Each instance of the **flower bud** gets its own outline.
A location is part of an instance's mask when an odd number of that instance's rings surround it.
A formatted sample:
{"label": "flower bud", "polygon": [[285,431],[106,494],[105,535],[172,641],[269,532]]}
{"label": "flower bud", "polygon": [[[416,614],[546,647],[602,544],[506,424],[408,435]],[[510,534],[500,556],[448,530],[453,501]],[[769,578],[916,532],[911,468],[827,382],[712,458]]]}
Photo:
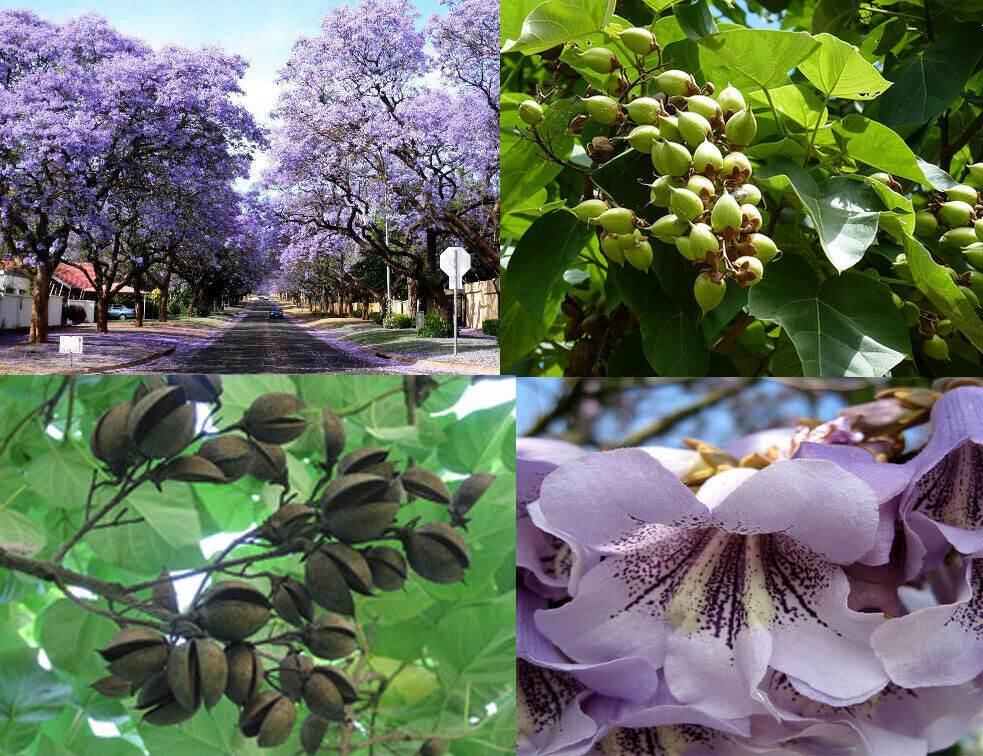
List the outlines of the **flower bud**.
{"label": "flower bud", "polygon": [[731,152],[724,157],[721,175],[726,178],[731,179],[743,178],[745,182],[750,177],[752,170],[750,162],[746,155],[740,152]]}
{"label": "flower bud", "polygon": [[597,217],[610,208],[607,202],[599,199],[587,199],[576,206],[571,210],[581,221],[586,223]]}
{"label": "flower bud", "polygon": [[730,144],[745,146],[751,143],[755,136],[757,131],[757,123],[752,111],[749,107],[736,112],[726,123],[725,130],[725,135]]}
{"label": "flower bud", "polygon": [[632,266],[641,271],[647,271],[651,266],[653,259],[653,251],[649,241],[642,241],[624,249],[624,259]]}
{"label": "flower bud", "polygon": [[710,123],[701,115],[697,113],[687,111],[683,111],[677,116],[679,132],[688,146],[693,147],[698,146],[707,140],[708,136],[712,136],[712,129]]}
{"label": "flower bud", "polygon": [[691,75],[681,70],[667,70],[657,76],[655,80],[660,90],[671,96],[683,96],[697,93],[699,89]]}
{"label": "flower bud", "polygon": [[761,233],[754,233],[749,237],[749,242],[754,249],[757,257],[763,264],[767,264],[777,255],[779,250],[772,239],[766,235]]}
{"label": "flower bud", "polygon": [[670,141],[680,141],[682,138],[678,128],[678,117],[674,115],[660,115],[657,125],[659,127],[661,136]]}
{"label": "flower bud", "polygon": [[729,233],[736,234],[742,226],[742,214],[739,205],[732,195],[725,192],[715,203],[711,213],[711,225],[714,230],[720,233]]}
{"label": "flower bud", "polygon": [[689,236],[691,259],[696,260],[701,260],[705,259],[708,253],[719,251],[719,242],[716,236],[708,225],[704,223],[697,223],[692,226]]}
{"label": "flower bud", "polygon": [[716,194],[716,188],[713,182],[704,176],[695,173],[687,182],[686,188],[703,199],[708,199]]}
{"label": "flower bud", "polygon": [[649,29],[638,27],[631,27],[620,32],[618,36],[627,49],[639,55],[647,55],[655,50],[657,45],[655,36]]}
{"label": "flower bud", "polygon": [[729,112],[736,113],[746,108],[746,103],[744,98],[740,91],[728,83],[728,86],[717,96],[717,102],[725,115]]}
{"label": "flower bud", "polygon": [[946,190],[946,194],[950,200],[962,201],[973,206],[979,201],[979,194],[976,189],[965,184],[958,184]]}
{"label": "flower bud", "polygon": [[762,222],[761,214],[755,206],[748,204],[743,204],[740,206],[743,219],[746,219],[742,227],[745,225],[750,226],[751,230],[755,230],[761,226]]}
{"label": "flower bud", "polygon": [[734,191],[734,195],[736,200],[743,205],[757,205],[761,202],[762,196],[759,188],[752,184],[746,183]]}
{"label": "flower bud", "polygon": [[638,124],[655,124],[659,117],[660,102],[653,98],[645,97],[640,97],[631,101],[625,106],[629,119]]}
{"label": "flower bud", "polygon": [[956,200],[946,202],[941,205],[940,212],[940,220],[947,225],[954,227],[966,226],[972,218],[974,213],[973,206],[963,201]]}
{"label": "flower bud", "polygon": [[709,174],[715,174],[720,172],[723,167],[723,157],[718,147],[710,141],[703,141],[696,148],[693,154],[693,164],[694,168],[698,173]]}
{"label": "flower bud", "polygon": [[610,73],[621,67],[621,65],[614,53],[609,49],[602,47],[590,47],[583,51],[580,58],[582,62],[594,71],[598,73]]}
{"label": "flower bud", "polygon": [[581,98],[585,105],[590,116],[603,125],[610,125],[616,122],[621,114],[620,106],[618,102],[610,97],[602,95],[597,95],[587,98]]}
{"label": "flower bud", "polygon": [[717,118],[722,118],[722,114],[721,109],[717,102],[710,97],[700,94],[687,97],[687,107],[690,112],[696,113],[711,121]]}
{"label": "flower bud", "polygon": [[616,207],[605,211],[595,218],[591,219],[590,223],[599,225],[607,231],[614,233],[624,234],[631,233],[635,226],[636,218],[633,212],[627,208]]}
{"label": "flower bud", "polygon": [[764,271],[764,267],[760,258],[753,256],[742,256],[737,258],[734,262],[735,267],[739,270],[739,279],[742,286],[752,286],[756,285],[761,281]]}
{"label": "flower bud", "polygon": [[625,260],[623,252],[623,247],[616,235],[604,233],[600,239],[600,246],[602,251],[605,255],[609,259],[623,266]]}
{"label": "flower bud", "polygon": [[939,361],[948,361],[950,357],[948,346],[943,338],[937,334],[933,334],[930,338],[923,342],[922,347],[924,353],[931,359]]}
{"label": "flower bud", "polygon": [[530,126],[535,126],[544,120],[544,112],[542,107],[536,100],[528,99],[519,104],[518,111],[520,119]]}
{"label": "flower bud", "polygon": [[688,189],[683,189],[673,188],[670,202],[670,209],[677,217],[692,221],[699,217],[704,211],[704,205],[701,198]]}
{"label": "flower bud", "polygon": [[627,139],[630,146],[638,152],[646,154],[651,154],[654,145],[660,136],[660,132],[658,128],[652,125],[642,125],[635,128],[628,134]]}
{"label": "flower bud", "polygon": [[663,140],[660,140],[661,148],[659,157],[666,174],[675,177],[680,177],[688,172],[692,164],[692,159],[690,154],[685,146],[676,142]]}
{"label": "flower bud", "polygon": [[978,241],[978,238],[974,228],[965,226],[961,226],[952,229],[943,234],[940,240],[943,242],[959,248],[964,248]]}
{"label": "flower bud", "polygon": [[710,279],[707,274],[703,273],[698,276],[694,284],[694,293],[696,300],[704,315],[717,307],[722,301],[726,293],[726,285],[723,281],[715,282]]}
{"label": "flower bud", "polygon": [[683,234],[687,227],[686,222],[675,215],[670,213],[658,219],[647,229],[657,238],[668,243],[673,243],[675,238]]}

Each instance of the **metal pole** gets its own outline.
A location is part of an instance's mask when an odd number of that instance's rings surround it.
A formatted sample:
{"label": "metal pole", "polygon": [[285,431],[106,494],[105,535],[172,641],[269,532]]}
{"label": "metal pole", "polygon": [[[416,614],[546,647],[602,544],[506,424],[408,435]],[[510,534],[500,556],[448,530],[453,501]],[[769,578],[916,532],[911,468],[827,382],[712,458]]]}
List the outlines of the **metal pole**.
{"label": "metal pole", "polygon": [[457,289],[458,279],[459,253],[455,252],[454,279],[452,283],[453,287],[453,301],[454,310],[453,314],[454,346],[454,355],[456,356],[458,352],[458,339],[457,316]]}

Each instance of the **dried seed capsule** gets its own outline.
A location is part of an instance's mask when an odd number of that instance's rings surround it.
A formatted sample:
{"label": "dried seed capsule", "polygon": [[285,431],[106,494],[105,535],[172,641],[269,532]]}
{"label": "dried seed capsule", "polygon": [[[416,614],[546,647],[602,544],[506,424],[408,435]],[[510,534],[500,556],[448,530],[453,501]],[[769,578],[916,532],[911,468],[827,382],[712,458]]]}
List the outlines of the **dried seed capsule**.
{"label": "dried seed capsule", "polygon": [[225,654],[228,672],[225,692],[227,697],[236,704],[241,706],[254,697],[263,682],[263,668],[260,658],[251,645],[243,643],[234,643],[225,648]]}
{"label": "dried seed capsule", "polygon": [[140,690],[135,707],[141,710],[147,710],[143,717],[143,721],[149,724],[157,726],[167,726],[176,724],[186,720],[193,715],[193,711],[186,708],[177,701],[170,687],[165,671],[161,671],[153,675]]}
{"label": "dried seed capsule", "polygon": [[127,422],[132,406],[129,402],[118,405],[104,412],[97,421],[90,438],[90,444],[93,455],[115,472],[121,472],[137,457],[138,451],[127,430]]}
{"label": "dried seed capsule", "polygon": [[213,641],[201,639],[192,639],[172,650],[168,660],[166,672],[169,685],[175,698],[184,708],[194,711],[203,703],[209,710],[218,702],[226,688],[228,677],[228,668],[225,655],[220,647]]}
{"label": "dried seed capsule", "polygon": [[252,699],[243,710],[239,722],[240,730],[245,737],[257,737],[257,743],[261,748],[274,747],[286,741],[290,734],[297,717],[296,707],[288,698],[275,691],[264,691]]}
{"label": "dried seed capsule", "polygon": [[220,469],[227,481],[231,482],[239,479],[249,472],[255,456],[254,448],[250,441],[240,436],[232,435],[224,435],[206,440],[199,449],[197,454],[211,462]]}
{"label": "dried seed capsule", "polygon": [[176,614],[179,612],[179,608],[177,596],[174,584],[170,577],[170,572],[165,569],[159,574],[158,579],[163,581],[154,586],[152,595],[154,604],[161,608]]}
{"label": "dried seed capsule", "polygon": [[274,483],[286,487],[288,482],[288,472],[286,454],[280,446],[250,440],[253,452],[253,456],[249,471],[252,476],[259,480]]}
{"label": "dried seed capsule", "polygon": [[153,629],[142,626],[126,627],[114,635],[103,649],[97,651],[109,665],[109,670],[115,675],[137,686],[141,685],[157,672],[163,669],[168,656],[168,646],[165,638]]}
{"label": "dried seed capsule", "polygon": [[283,544],[305,534],[314,527],[313,523],[314,511],[303,503],[297,502],[289,502],[282,506],[267,519],[262,528],[262,534],[275,543]]}
{"label": "dried seed capsule", "polygon": [[385,591],[394,591],[402,588],[407,576],[407,568],[405,560],[400,552],[393,548],[385,546],[376,546],[366,550],[363,554],[371,570],[373,585]]}
{"label": "dried seed capsule", "polygon": [[447,751],[447,746],[445,741],[434,739],[429,739],[423,742],[417,752],[416,756],[441,756]]}
{"label": "dried seed capsule", "polygon": [[222,391],[222,377],[218,375],[167,375],[166,382],[170,385],[184,387],[185,395],[188,400],[194,402],[217,403]]}
{"label": "dried seed capsule", "polygon": [[305,561],[305,581],[307,589],[315,602],[327,610],[350,616],[354,614],[354,602],[348,586],[340,567],[334,560],[320,549],[311,553]]}
{"label": "dried seed capsule", "polygon": [[321,504],[323,508],[328,509],[335,507],[355,506],[363,502],[376,499],[384,494],[390,485],[388,479],[380,476],[364,473],[354,473],[337,477],[326,486],[321,497]]}
{"label": "dried seed capsule", "polygon": [[357,551],[346,545],[339,543],[329,543],[321,546],[321,551],[336,562],[339,567],[346,582],[351,589],[363,595],[372,595],[372,586],[371,571],[363,556]]}
{"label": "dried seed capsule", "polygon": [[266,595],[250,584],[242,581],[231,580],[216,583],[209,587],[201,599],[197,614],[199,623],[213,637],[222,640],[242,640],[258,632],[271,617],[271,605]]}
{"label": "dried seed capsule", "polygon": [[464,480],[453,493],[451,498],[450,507],[454,525],[463,525],[466,521],[464,517],[484,494],[494,481],[497,476],[487,473],[475,473]]}
{"label": "dried seed capsule", "polygon": [[466,542],[454,529],[444,523],[430,522],[412,531],[407,531],[401,536],[405,547],[410,566],[424,578],[433,582],[444,583],[463,581],[465,568],[469,566],[470,552]]}
{"label": "dried seed capsule", "polygon": [[295,395],[287,393],[270,393],[255,400],[244,415],[243,424],[249,435],[261,442],[280,445],[292,441],[301,435],[308,426],[308,421],[297,415],[308,406]]}
{"label": "dried seed capsule", "polygon": [[356,637],[351,625],[341,618],[330,615],[323,615],[316,618],[314,622],[304,628],[303,633],[303,642],[312,653],[321,658],[328,659],[338,659],[346,657],[357,649]]}
{"label": "dried seed capsule", "polygon": [[331,722],[311,713],[305,720],[302,726],[300,738],[303,749],[308,756],[313,756],[319,751]]}
{"label": "dried seed capsule", "polygon": [[450,503],[450,492],[445,483],[434,473],[426,469],[414,466],[402,472],[401,479],[404,487],[409,493],[434,502],[443,503]]}
{"label": "dried seed capsule", "polygon": [[312,712],[327,720],[340,721],[344,719],[344,705],[358,701],[358,693],[352,681],[342,672],[334,667],[318,666],[313,669],[303,684],[303,695],[304,701]]}
{"label": "dried seed capsule", "polygon": [[291,577],[287,576],[276,582],[273,591],[273,603],[276,613],[286,621],[298,627],[311,620],[314,615],[313,602],[304,584]]}
{"label": "dried seed capsule", "polygon": [[324,510],[322,517],[323,524],[333,536],[346,543],[360,543],[377,539],[391,526],[395,519],[400,506],[398,501],[381,501],[365,503],[349,506],[337,505]]}
{"label": "dried seed capsule", "polygon": [[195,411],[194,405],[186,402],[183,388],[179,386],[170,386],[150,391],[130,411],[127,421],[127,431],[132,441],[142,454],[149,458],[166,458],[178,453],[192,441],[194,431]]}
{"label": "dried seed capsule", "polygon": [[279,671],[280,688],[291,700],[296,701],[301,698],[303,685],[314,666],[313,659],[296,651],[291,651],[282,659]]}
{"label": "dried seed capsule", "polygon": [[132,694],[133,690],[132,684],[122,678],[113,675],[109,675],[96,681],[89,686],[102,695],[111,698],[123,698]]}
{"label": "dried seed capsule", "polygon": [[324,434],[325,454],[328,463],[333,464],[340,456],[344,448],[345,440],[345,433],[342,420],[325,404],[322,409],[322,421]]}
{"label": "dried seed capsule", "polygon": [[158,469],[155,474],[157,481],[171,480],[184,482],[211,483],[219,484],[228,482],[221,469],[203,456],[192,454],[175,458]]}
{"label": "dried seed capsule", "polygon": [[345,475],[357,472],[362,472],[365,468],[383,461],[387,458],[389,451],[373,446],[366,446],[354,450],[341,459],[339,463],[338,470],[339,475]]}

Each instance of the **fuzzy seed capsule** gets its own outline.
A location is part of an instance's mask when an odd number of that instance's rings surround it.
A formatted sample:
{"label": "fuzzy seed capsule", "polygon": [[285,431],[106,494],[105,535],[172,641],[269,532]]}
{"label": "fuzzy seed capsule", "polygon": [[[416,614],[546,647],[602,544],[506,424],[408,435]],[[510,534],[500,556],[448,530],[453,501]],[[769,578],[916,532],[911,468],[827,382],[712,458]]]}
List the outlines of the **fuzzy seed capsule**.
{"label": "fuzzy seed capsule", "polygon": [[744,97],[738,89],[729,84],[726,88],[719,93],[717,101],[724,114],[730,112],[735,113],[746,108],[746,103]]}
{"label": "fuzzy seed capsule", "polygon": [[656,49],[656,39],[653,33],[649,29],[638,27],[631,27],[620,32],[618,36],[624,45],[631,51],[639,55],[647,55]]}
{"label": "fuzzy seed capsule", "polygon": [[649,241],[642,241],[624,249],[624,258],[633,267],[641,271],[647,271],[651,266],[653,259],[653,251]]}
{"label": "fuzzy seed capsule", "polygon": [[699,90],[692,76],[684,71],[674,69],[665,71],[657,76],[655,80],[658,88],[670,96],[684,96],[698,92]]}
{"label": "fuzzy seed capsule", "polygon": [[609,209],[590,221],[599,225],[607,231],[613,233],[624,234],[631,233],[635,226],[635,215],[630,209],[617,207]]}
{"label": "fuzzy seed capsule", "polygon": [[614,71],[621,66],[615,54],[609,49],[602,47],[590,47],[581,53],[581,61],[594,71],[598,73],[608,73]]}
{"label": "fuzzy seed capsule", "polygon": [[661,149],[659,157],[665,173],[670,176],[677,177],[681,177],[689,171],[692,165],[692,159],[690,154],[686,147],[679,143],[660,139]]}
{"label": "fuzzy seed capsule", "polygon": [[954,227],[966,226],[974,216],[973,206],[963,201],[957,200],[942,203],[940,210],[940,220],[947,225]]}
{"label": "fuzzy seed capsule", "polygon": [[763,264],[767,264],[777,255],[779,250],[772,239],[766,235],[761,233],[754,233],[749,237],[749,242],[755,250],[756,255]]}
{"label": "fuzzy seed capsule", "polygon": [[642,125],[635,128],[628,134],[627,140],[630,146],[638,152],[646,154],[651,154],[653,148],[660,135],[658,128],[652,125]]}
{"label": "fuzzy seed capsule", "polygon": [[706,174],[712,171],[715,174],[720,172],[723,167],[723,157],[718,147],[710,141],[704,141],[698,145],[693,154],[693,165],[695,170],[699,173]]}
{"label": "fuzzy seed capsule", "polygon": [[704,315],[717,307],[722,301],[726,293],[726,285],[723,281],[715,282],[702,273],[696,280],[694,284],[694,293],[696,300]]}
{"label": "fuzzy seed capsule", "polygon": [[734,262],[735,267],[750,274],[748,277],[741,275],[741,284],[744,286],[755,286],[762,280],[764,269],[762,261],[757,256],[742,256],[737,258]]}
{"label": "fuzzy seed capsule", "polygon": [[670,209],[677,217],[692,221],[699,217],[704,211],[704,206],[702,200],[693,192],[688,189],[679,189],[673,188],[670,202]]}
{"label": "fuzzy seed capsule", "polygon": [[629,119],[638,124],[655,124],[659,117],[660,103],[653,98],[645,97],[640,97],[628,103],[625,107]]}
{"label": "fuzzy seed capsule", "polygon": [[694,112],[684,111],[678,115],[677,124],[681,135],[688,146],[692,148],[698,146],[707,140],[709,136],[712,136],[712,128],[709,122],[704,116]]}
{"label": "fuzzy seed capsule", "polygon": [[597,95],[587,98],[581,98],[585,105],[590,116],[603,125],[610,125],[616,122],[621,114],[620,106],[617,101],[610,97],[603,95]]}
{"label": "fuzzy seed capsule", "polygon": [[608,204],[602,200],[598,199],[589,199],[580,203],[571,210],[581,221],[586,223],[597,217],[610,208]]}
{"label": "fuzzy seed capsule", "polygon": [[742,213],[738,204],[731,194],[725,192],[716,202],[711,212],[711,225],[714,230],[720,233],[736,233],[742,225]]}

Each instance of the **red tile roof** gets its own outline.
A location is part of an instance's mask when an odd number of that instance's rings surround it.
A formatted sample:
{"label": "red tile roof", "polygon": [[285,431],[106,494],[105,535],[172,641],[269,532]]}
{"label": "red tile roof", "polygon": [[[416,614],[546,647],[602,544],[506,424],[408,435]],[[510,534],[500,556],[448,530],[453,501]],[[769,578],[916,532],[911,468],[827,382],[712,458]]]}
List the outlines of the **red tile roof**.
{"label": "red tile roof", "polygon": [[[93,292],[94,288],[81,268],[94,280],[94,266],[90,263],[82,263],[70,265],[60,262],[53,275],[54,279],[67,286],[87,292]],[[18,267],[13,261],[5,260],[2,263],[2,269],[17,272]],[[134,294],[134,289],[129,286],[124,286],[118,292],[125,294]]]}

